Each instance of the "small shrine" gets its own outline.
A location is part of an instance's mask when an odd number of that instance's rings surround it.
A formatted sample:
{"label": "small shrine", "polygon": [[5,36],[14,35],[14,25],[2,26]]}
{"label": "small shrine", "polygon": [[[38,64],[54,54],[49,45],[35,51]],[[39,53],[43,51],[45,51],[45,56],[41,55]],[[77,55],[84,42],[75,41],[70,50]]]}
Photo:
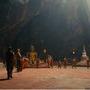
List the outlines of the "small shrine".
{"label": "small shrine", "polygon": [[83,50],[81,58],[81,60],[87,60],[88,58],[86,51],[85,46],[83,46]]}
{"label": "small shrine", "polygon": [[79,65],[87,66],[87,60],[89,60],[89,56],[88,58],[85,46],[83,46],[82,56],[81,57],[81,61],[78,63],[76,64]]}

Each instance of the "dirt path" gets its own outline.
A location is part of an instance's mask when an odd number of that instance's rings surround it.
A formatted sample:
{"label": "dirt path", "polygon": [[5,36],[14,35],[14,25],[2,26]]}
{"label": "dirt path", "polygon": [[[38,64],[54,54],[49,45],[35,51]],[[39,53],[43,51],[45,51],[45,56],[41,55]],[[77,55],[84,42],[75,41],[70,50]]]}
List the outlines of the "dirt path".
{"label": "dirt path", "polygon": [[71,67],[66,68],[68,69],[65,69],[61,68],[63,69],[53,68],[54,69],[48,68],[41,68],[35,69],[37,68],[30,69],[32,68],[24,69],[22,72],[18,73],[17,74],[14,70],[13,79],[11,80],[5,80],[6,76],[6,72],[5,69],[0,70],[0,89],[13,89],[11,88],[16,89],[23,89],[21,88],[26,89],[64,89],[62,88],[67,89],[81,89],[90,88],[90,69],[88,69],[84,67],[80,67],[76,69],[72,69]]}

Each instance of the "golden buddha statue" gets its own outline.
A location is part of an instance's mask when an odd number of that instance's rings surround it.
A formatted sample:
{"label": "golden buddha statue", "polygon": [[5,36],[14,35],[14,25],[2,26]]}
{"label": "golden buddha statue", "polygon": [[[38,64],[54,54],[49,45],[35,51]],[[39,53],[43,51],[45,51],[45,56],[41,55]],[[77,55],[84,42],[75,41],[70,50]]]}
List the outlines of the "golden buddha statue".
{"label": "golden buddha statue", "polygon": [[32,51],[28,52],[27,57],[28,57],[30,62],[33,64],[36,62],[37,56],[37,51],[36,53],[35,49],[33,45],[31,48],[31,50]]}

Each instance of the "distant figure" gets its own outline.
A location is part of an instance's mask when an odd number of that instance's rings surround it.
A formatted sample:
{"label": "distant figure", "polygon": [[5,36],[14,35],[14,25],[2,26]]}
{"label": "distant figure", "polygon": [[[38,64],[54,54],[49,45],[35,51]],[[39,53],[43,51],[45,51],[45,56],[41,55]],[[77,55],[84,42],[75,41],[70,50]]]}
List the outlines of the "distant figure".
{"label": "distant figure", "polygon": [[53,67],[53,59],[51,59],[51,64],[50,65],[52,69]]}
{"label": "distant figure", "polygon": [[61,68],[62,63],[60,59],[58,62],[58,68]]}
{"label": "distant figure", "polygon": [[21,63],[22,69],[27,68],[29,68],[30,67],[29,60],[28,58],[24,57],[21,59]]}
{"label": "distant figure", "polygon": [[66,67],[67,69],[67,60],[65,56],[63,63],[65,69]]}
{"label": "distant figure", "polygon": [[87,70],[89,68],[90,64],[90,62],[88,58],[86,62],[87,62]]}
{"label": "distant figure", "polygon": [[36,62],[36,66],[38,69],[39,65],[39,58],[37,58]]}
{"label": "distant figure", "polygon": [[52,67],[53,69],[53,60],[51,55],[48,55],[48,59],[47,57],[48,61],[48,68]]}
{"label": "distant figure", "polygon": [[13,52],[11,47],[9,47],[7,52],[6,53],[6,65],[7,75],[7,79],[11,79],[12,77],[13,70],[14,62],[14,52]]}
{"label": "distant figure", "polygon": [[72,68],[76,68],[76,64],[77,62],[75,58],[72,60]]}
{"label": "distant figure", "polygon": [[20,49],[17,49],[15,55],[16,60],[17,64],[17,72],[18,72],[22,71],[21,58],[21,56]]}

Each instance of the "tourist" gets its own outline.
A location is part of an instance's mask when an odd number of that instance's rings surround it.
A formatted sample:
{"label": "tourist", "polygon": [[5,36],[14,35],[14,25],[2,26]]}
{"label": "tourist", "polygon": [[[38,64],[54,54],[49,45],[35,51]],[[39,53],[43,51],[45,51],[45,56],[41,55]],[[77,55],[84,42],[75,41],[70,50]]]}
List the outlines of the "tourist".
{"label": "tourist", "polygon": [[14,53],[11,47],[9,47],[7,52],[6,53],[6,65],[7,75],[7,79],[11,79],[12,77],[13,70],[14,62]]}
{"label": "tourist", "polygon": [[89,68],[90,64],[89,58],[88,57],[86,61],[87,63],[87,70]]}
{"label": "tourist", "polygon": [[72,60],[72,68],[76,68],[76,64],[77,62],[75,58]]}
{"label": "tourist", "polygon": [[36,61],[36,66],[38,69],[39,65],[39,58],[37,58]]}
{"label": "tourist", "polygon": [[17,72],[23,71],[22,70],[21,59],[21,56],[20,49],[17,49],[15,55],[15,56],[17,63]]}
{"label": "tourist", "polygon": [[66,67],[67,69],[67,60],[65,56],[63,63],[65,69]]}
{"label": "tourist", "polygon": [[53,69],[53,60],[51,55],[48,55],[48,59],[47,57],[48,63],[48,68],[52,67]]}
{"label": "tourist", "polygon": [[58,62],[58,68],[61,68],[61,65],[62,63],[60,59]]}
{"label": "tourist", "polygon": [[53,68],[53,59],[51,59],[51,63],[50,64],[51,68]]}

